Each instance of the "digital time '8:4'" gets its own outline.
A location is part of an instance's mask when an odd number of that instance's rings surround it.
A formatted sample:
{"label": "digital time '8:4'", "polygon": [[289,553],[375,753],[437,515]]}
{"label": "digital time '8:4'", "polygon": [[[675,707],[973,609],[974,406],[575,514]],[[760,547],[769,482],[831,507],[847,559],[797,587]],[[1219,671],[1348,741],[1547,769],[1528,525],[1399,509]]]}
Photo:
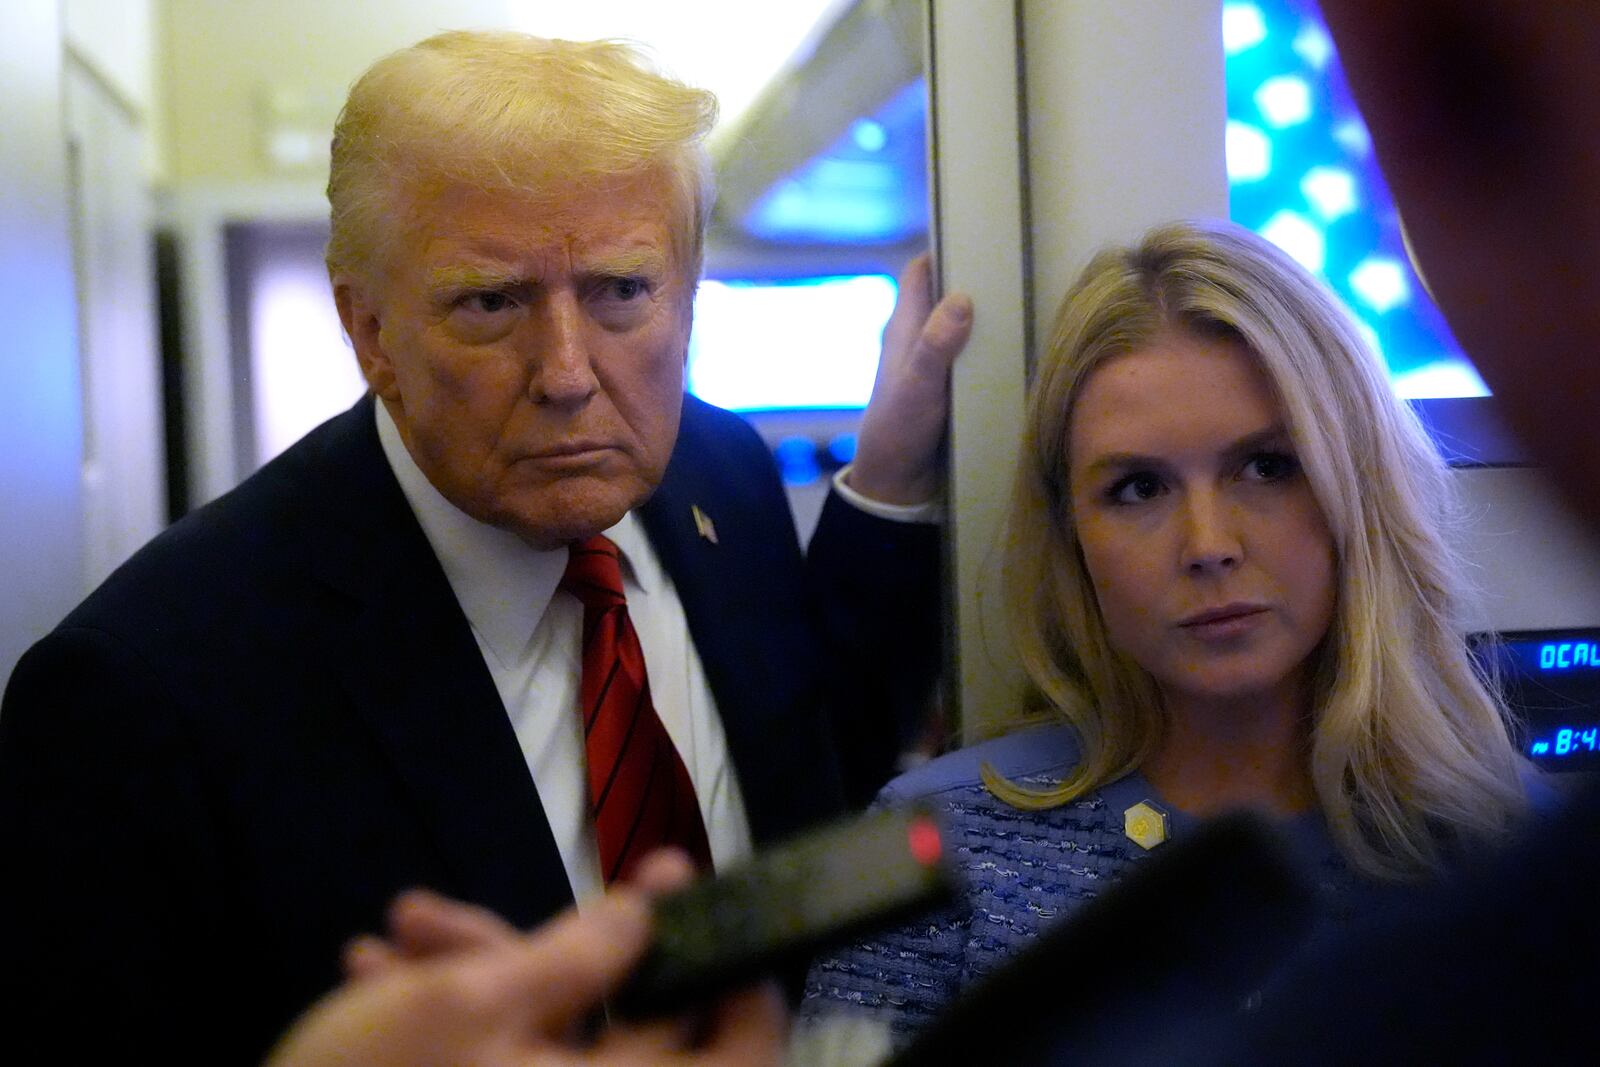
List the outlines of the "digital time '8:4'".
{"label": "digital time '8:4'", "polygon": [[1555,755],[1565,755],[1576,751],[1581,747],[1589,751],[1595,751],[1600,745],[1600,727],[1592,727],[1580,732],[1573,729],[1562,729],[1557,732],[1555,742]]}

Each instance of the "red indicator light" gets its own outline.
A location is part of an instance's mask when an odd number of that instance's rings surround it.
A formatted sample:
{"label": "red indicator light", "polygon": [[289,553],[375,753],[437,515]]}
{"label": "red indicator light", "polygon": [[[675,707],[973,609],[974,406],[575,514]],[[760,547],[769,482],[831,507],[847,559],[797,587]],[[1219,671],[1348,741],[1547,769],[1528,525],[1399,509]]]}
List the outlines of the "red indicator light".
{"label": "red indicator light", "polygon": [[932,821],[924,818],[913,821],[908,828],[908,847],[913,858],[922,866],[930,866],[938,861],[942,853],[942,840],[938,829]]}

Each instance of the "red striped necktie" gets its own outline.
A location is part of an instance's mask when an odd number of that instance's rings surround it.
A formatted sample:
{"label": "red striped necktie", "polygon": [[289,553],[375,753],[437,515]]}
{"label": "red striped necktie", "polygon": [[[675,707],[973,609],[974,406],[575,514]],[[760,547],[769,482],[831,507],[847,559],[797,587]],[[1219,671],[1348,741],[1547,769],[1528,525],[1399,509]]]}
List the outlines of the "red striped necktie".
{"label": "red striped necktie", "polygon": [[711,867],[707,836],[688,772],[652,704],[642,651],[626,607],[617,546],[601,535],[571,546],[568,566],[559,588],[577,597],[585,606],[580,699],[584,727],[590,804],[605,884],[629,875],[640,858],[664,844],[685,849],[702,871]]}

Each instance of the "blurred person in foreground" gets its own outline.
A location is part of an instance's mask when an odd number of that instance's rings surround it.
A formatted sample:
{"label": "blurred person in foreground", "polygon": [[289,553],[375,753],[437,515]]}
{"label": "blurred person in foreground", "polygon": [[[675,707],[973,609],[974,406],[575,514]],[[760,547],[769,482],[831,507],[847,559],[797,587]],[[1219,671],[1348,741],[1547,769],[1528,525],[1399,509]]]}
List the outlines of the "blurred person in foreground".
{"label": "blurred person in foreground", "polygon": [[703,141],[716,113],[711,96],[656,73],[626,45],[551,41],[510,33],[445,33],[380,60],[354,84],[333,135],[327,260],[334,299],[370,392],[219,500],[188,516],[143,549],[21,660],[0,714],[0,940],[6,947],[4,1051],[51,1044],[70,1031],[83,1060],[135,1050],[172,1063],[254,1061],[295,1013],[338,982],[340,945],[379,926],[387,902],[406,887],[425,886],[530,926],[622,879],[652,847],[678,845],[704,867],[723,864],[872,795],[917,724],[896,715],[938,662],[937,528],[923,519],[936,489],[949,360],[966,337],[970,306],[955,298],[933,309],[926,258],[907,268],[854,465],[840,478],[804,558],[769,450],[743,421],[684,394],[685,358],[712,194]]}
{"label": "blurred person in foreground", "polygon": [[951,1001],[1161,849],[1179,846],[1204,818],[1239,809],[1278,821],[1324,899],[1323,937],[1387,896],[1400,894],[1503,843],[1534,793],[1551,795],[1513,746],[1501,706],[1465,642],[1465,579],[1444,535],[1457,516],[1446,464],[1334,297],[1273,244],[1228,222],[1158,226],[1134,245],[1098,254],[1065,297],[1033,382],[1008,526],[1005,582],[1013,636],[1039,705],[1010,715],[1013,733],[939,758],[890,783],[880,803],[926,802],[942,813],[969,890],[960,904],[875,936],[816,964],[807,982],[807,1014],[868,1009],[905,1040]]}
{"label": "blurred person in foreground", "polygon": [[[1600,54],[1600,6],[1572,3],[1322,0],[1322,6],[1429,288],[1510,423],[1595,535],[1600,538],[1600,282],[1594,269],[1600,240],[1600,97],[1594,90],[1595,57]],[[1370,927],[1305,960],[1284,984],[1284,999],[1242,1033],[1192,1059],[1196,1063],[1402,1064],[1424,1062],[1470,1064],[1590,1062],[1595,1054],[1589,1022],[1600,990],[1600,922],[1592,906],[1600,889],[1600,786],[1590,780],[1555,820],[1519,842],[1506,856],[1444,893],[1374,916]]]}

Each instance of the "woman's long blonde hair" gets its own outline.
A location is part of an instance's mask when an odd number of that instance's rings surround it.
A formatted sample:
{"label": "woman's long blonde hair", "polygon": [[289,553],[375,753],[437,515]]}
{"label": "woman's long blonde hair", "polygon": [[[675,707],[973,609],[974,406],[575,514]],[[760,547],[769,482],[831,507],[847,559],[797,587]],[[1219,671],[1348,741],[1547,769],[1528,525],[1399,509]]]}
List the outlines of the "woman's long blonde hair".
{"label": "woman's long blonde hair", "polygon": [[1164,328],[1239,340],[1253,353],[1273,384],[1301,464],[1335,542],[1338,578],[1336,618],[1315,656],[1310,772],[1332,834],[1354,867],[1379,878],[1407,878],[1435,870],[1457,842],[1500,837],[1525,803],[1521,767],[1493,686],[1467,648],[1462,623],[1463,574],[1443,536],[1456,509],[1447,467],[1409,407],[1394,397],[1383,370],[1341,306],[1320,284],[1268,242],[1230,223],[1198,222],[1159,226],[1134,247],[1103,251],[1067,293],[1035,372],[1009,522],[1004,579],[1012,631],[1039,705],[1021,710],[1001,727],[1064,718],[1079,734],[1083,758],[1075,773],[1056,790],[1028,791],[988,773],[990,788],[1004,800],[1029,809],[1055,806],[1137,768],[1158,746],[1164,725],[1159,692],[1149,675],[1111,647],[1072,524],[1067,446],[1072,405],[1086,378],[1100,363],[1148,344]]}

